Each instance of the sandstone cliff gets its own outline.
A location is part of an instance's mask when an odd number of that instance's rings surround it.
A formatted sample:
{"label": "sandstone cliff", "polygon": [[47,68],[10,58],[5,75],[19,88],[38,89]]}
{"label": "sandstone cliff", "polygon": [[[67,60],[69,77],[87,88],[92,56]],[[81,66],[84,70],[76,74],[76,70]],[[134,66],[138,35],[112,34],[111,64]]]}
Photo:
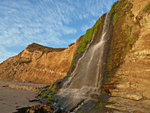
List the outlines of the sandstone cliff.
{"label": "sandstone cliff", "polygon": [[[103,86],[104,90],[102,93],[107,94],[111,97],[107,100],[100,98],[96,98],[98,103],[92,103],[91,101],[86,103],[80,102],[74,109],[81,107],[78,112],[85,113],[89,112],[92,113],[98,113],[103,112],[103,108],[107,108],[107,112],[122,113],[149,113],[150,111],[150,72],[150,0],[120,0],[114,4],[110,12],[112,19],[113,28],[108,52],[104,74]],[[103,15],[96,23],[93,27],[88,30],[84,36],[80,38],[77,42],[66,49],[56,49],[48,48],[44,47],[44,51],[39,49],[39,45],[33,44],[27,47],[23,52],[18,55],[7,60],[0,65],[0,75],[1,79],[17,80],[22,81],[29,81],[39,83],[52,83],[57,80],[63,78],[67,73],[69,69],[69,76],[73,71],[76,66],[77,62],[81,57],[85,51],[87,46],[91,41],[92,39],[94,40],[92,44],[95,44],[99,38],[102,32],[105,15]],[[47,98],[49,103],[56,103],[52,100],[52,96],[54,96],[61,87],[56,83],[47,90],[41,92],[41,95],[45,95],[43,97]],[[33,46],[38,46],[38,50],[36,47]],[[93,34],[95,35],[93,38]],[[66,80],[62,81],[62,83]]]}
{"label": "sandstone cliff", "polygon": [[[150,87],[149,89],[150,83],[150,69],[149,71],[150,65],[150,26],[150,0],[143,0],[145,1],[137,0],[120,0],[114,4],[110,12],[113,17],[113,27],[112,36],[110,41],[109,50],[107,56],[107,61],[104,74],[104,82],[103,86],[104,88],[104,92],[102,92],[102,95],[108,94],[110,97],[108,100],[103,97],[99,99],[99,103],[92,108],[89,106],[94,106],[91,102],[87,103],[83,103],[80,107],[79,112],[87,113],[85,112],[94,113],[102,113],[106,112],[115,113],[149,113],[150,109]],[[101,34],[101,30],[93,29],[95,25],[90,29],[88,30],[78,48],[77,53],[74,59],[75,59],[72,67],[75,67],[77,60],[81,57],[85,50],[86,45],[90,42],[91,38],[89,39],[95,33],[100,34],[95,37],[97,37]],[[103,22],[98,24],[98,26],[103,26]],[[103,112],[103,108],[107,108],[107,110]],[[95,40],[98,38],[94,38],[94,42]],[[101,19],[103,20],[103,15]]]}
{"label": "sandstone cliff", "polygon": [[[111,47],[109,53],[107,67],[105,75],[108,80],[105,84],[105,88],[107,89],[108,88],[111,95],[108,102],[112,104],[109,104],[105,106],[108,108],[113,109],[113,112],[126,113],[149,113],[150,111],[150,76],[150,0],[131,0],[125,1],[121,1],[114,5],[115,6],[111,9],[114,9],[114,15],[118,15],[118,19],[114,27],[113,35],[111,43]],[[123,7],[119,4],[125,4],[127,1],[132,6],[128,7],[127,5]],[[123,18],[122,16],[123,12],[125,14]],[[124,11],[128,8],[128,11]],[[125,32],[122,35],[121,32]]]}
{"label": "sandstone cliff", "polygon": [[68,71],[77,47],[80,41],[79,39],[76,43],[69,45],[69,47],[65,49],[66,48],[51,48],[42,46],[34,43],[30,45],[24,50],[19,54],[16,56],[12,57],[0,64],[0,79],[3,80],[10,80],[27,82],[38,83],[50,84],[54,82],[59,79],[61,79],[65,76],[66,76]]}

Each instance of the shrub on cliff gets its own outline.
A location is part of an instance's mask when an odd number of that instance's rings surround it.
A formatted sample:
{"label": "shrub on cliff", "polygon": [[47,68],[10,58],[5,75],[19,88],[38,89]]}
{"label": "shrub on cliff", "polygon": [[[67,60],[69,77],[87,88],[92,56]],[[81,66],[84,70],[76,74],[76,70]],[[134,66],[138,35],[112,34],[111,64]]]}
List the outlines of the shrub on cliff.
{"label": "shrub on cliff", "polygon": [[143,10],[143,11],[147,12],[146,11],[150,10],[150,2],[148,5],[147,4]]}

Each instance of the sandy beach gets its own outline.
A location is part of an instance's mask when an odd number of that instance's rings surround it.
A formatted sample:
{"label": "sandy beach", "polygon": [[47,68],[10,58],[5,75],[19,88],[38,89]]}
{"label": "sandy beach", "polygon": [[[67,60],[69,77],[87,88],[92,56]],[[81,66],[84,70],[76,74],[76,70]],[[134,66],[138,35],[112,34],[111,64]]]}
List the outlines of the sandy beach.
{"label": "sandy beach", "polygon": [[0,113],[12,113],[18,111],[15,109],[23,108],[21,107],[26,107],[34,105],[38,105],[40,103],[36,102],[30,102],[28,101],[36,99],[35,96],[37,95],[38,89],[43,87],[47,85],[33,84],[29,83],[25,83],[9,81],[1,81],[0,79]]}

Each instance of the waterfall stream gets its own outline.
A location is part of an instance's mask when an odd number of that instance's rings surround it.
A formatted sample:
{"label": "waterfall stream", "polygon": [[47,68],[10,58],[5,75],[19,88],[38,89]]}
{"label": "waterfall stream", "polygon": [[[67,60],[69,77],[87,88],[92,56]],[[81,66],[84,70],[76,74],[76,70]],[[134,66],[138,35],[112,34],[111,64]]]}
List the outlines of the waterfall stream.
{"label": "waterfall stream", "polygon": [[98,97],[101,93],[101,88],[103,76],[105,61],[105,56],[106,58],[105,51],[105,47],[110,37],[110,30],[111,16],[108,12],[105,17],[105,19],[101,36],[99,36],[99,41],[95,44],[92,45],[93,40],[95,35],[93,33],[93,37],[90,44],[88,45],[86,50],[83,55],[78,61],[76,67],[72,73],[70,77],[59,91],[57,94],[59,102],[57,103],[60,105],[62,105],[62,107],[68,110],[73,108],[73,106],[76,106],[83,101],[85,101],[91,99],[92,99],[92,95],[97,95]]}

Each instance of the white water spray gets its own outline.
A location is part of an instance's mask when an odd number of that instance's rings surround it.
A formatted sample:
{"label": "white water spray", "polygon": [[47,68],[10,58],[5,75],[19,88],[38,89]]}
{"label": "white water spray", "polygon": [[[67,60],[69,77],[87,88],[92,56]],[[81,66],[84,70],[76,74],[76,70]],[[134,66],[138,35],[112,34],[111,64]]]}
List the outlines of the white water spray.
{"label": "white water spray", "polygon": [[[76,103],[78,103],[83,100],[87,100],[92,99],[91,95],[100,95],[103,76],[104,62],[105,62],[104,60],[105,54],[104,56],[105,50],[105,46],[108,41],[110,36],[109,35],[111,19],[111,16],[108,12],[105,17],[105,19],[102,32],[100,37],[98,38],[100,39],[98,43],[94,45],[92,45],[95,36],[93,33],[93,37],[91,41],[83,55],[78,61],[76,66],[68,81],[65,82],[62,89],[61,88],[57,94],[61,99],[60,100],[64,105],[64,107],[66,107],[71,104],[72,106],[75,106]],[[74,105],[72,105],[73,103]]]}

